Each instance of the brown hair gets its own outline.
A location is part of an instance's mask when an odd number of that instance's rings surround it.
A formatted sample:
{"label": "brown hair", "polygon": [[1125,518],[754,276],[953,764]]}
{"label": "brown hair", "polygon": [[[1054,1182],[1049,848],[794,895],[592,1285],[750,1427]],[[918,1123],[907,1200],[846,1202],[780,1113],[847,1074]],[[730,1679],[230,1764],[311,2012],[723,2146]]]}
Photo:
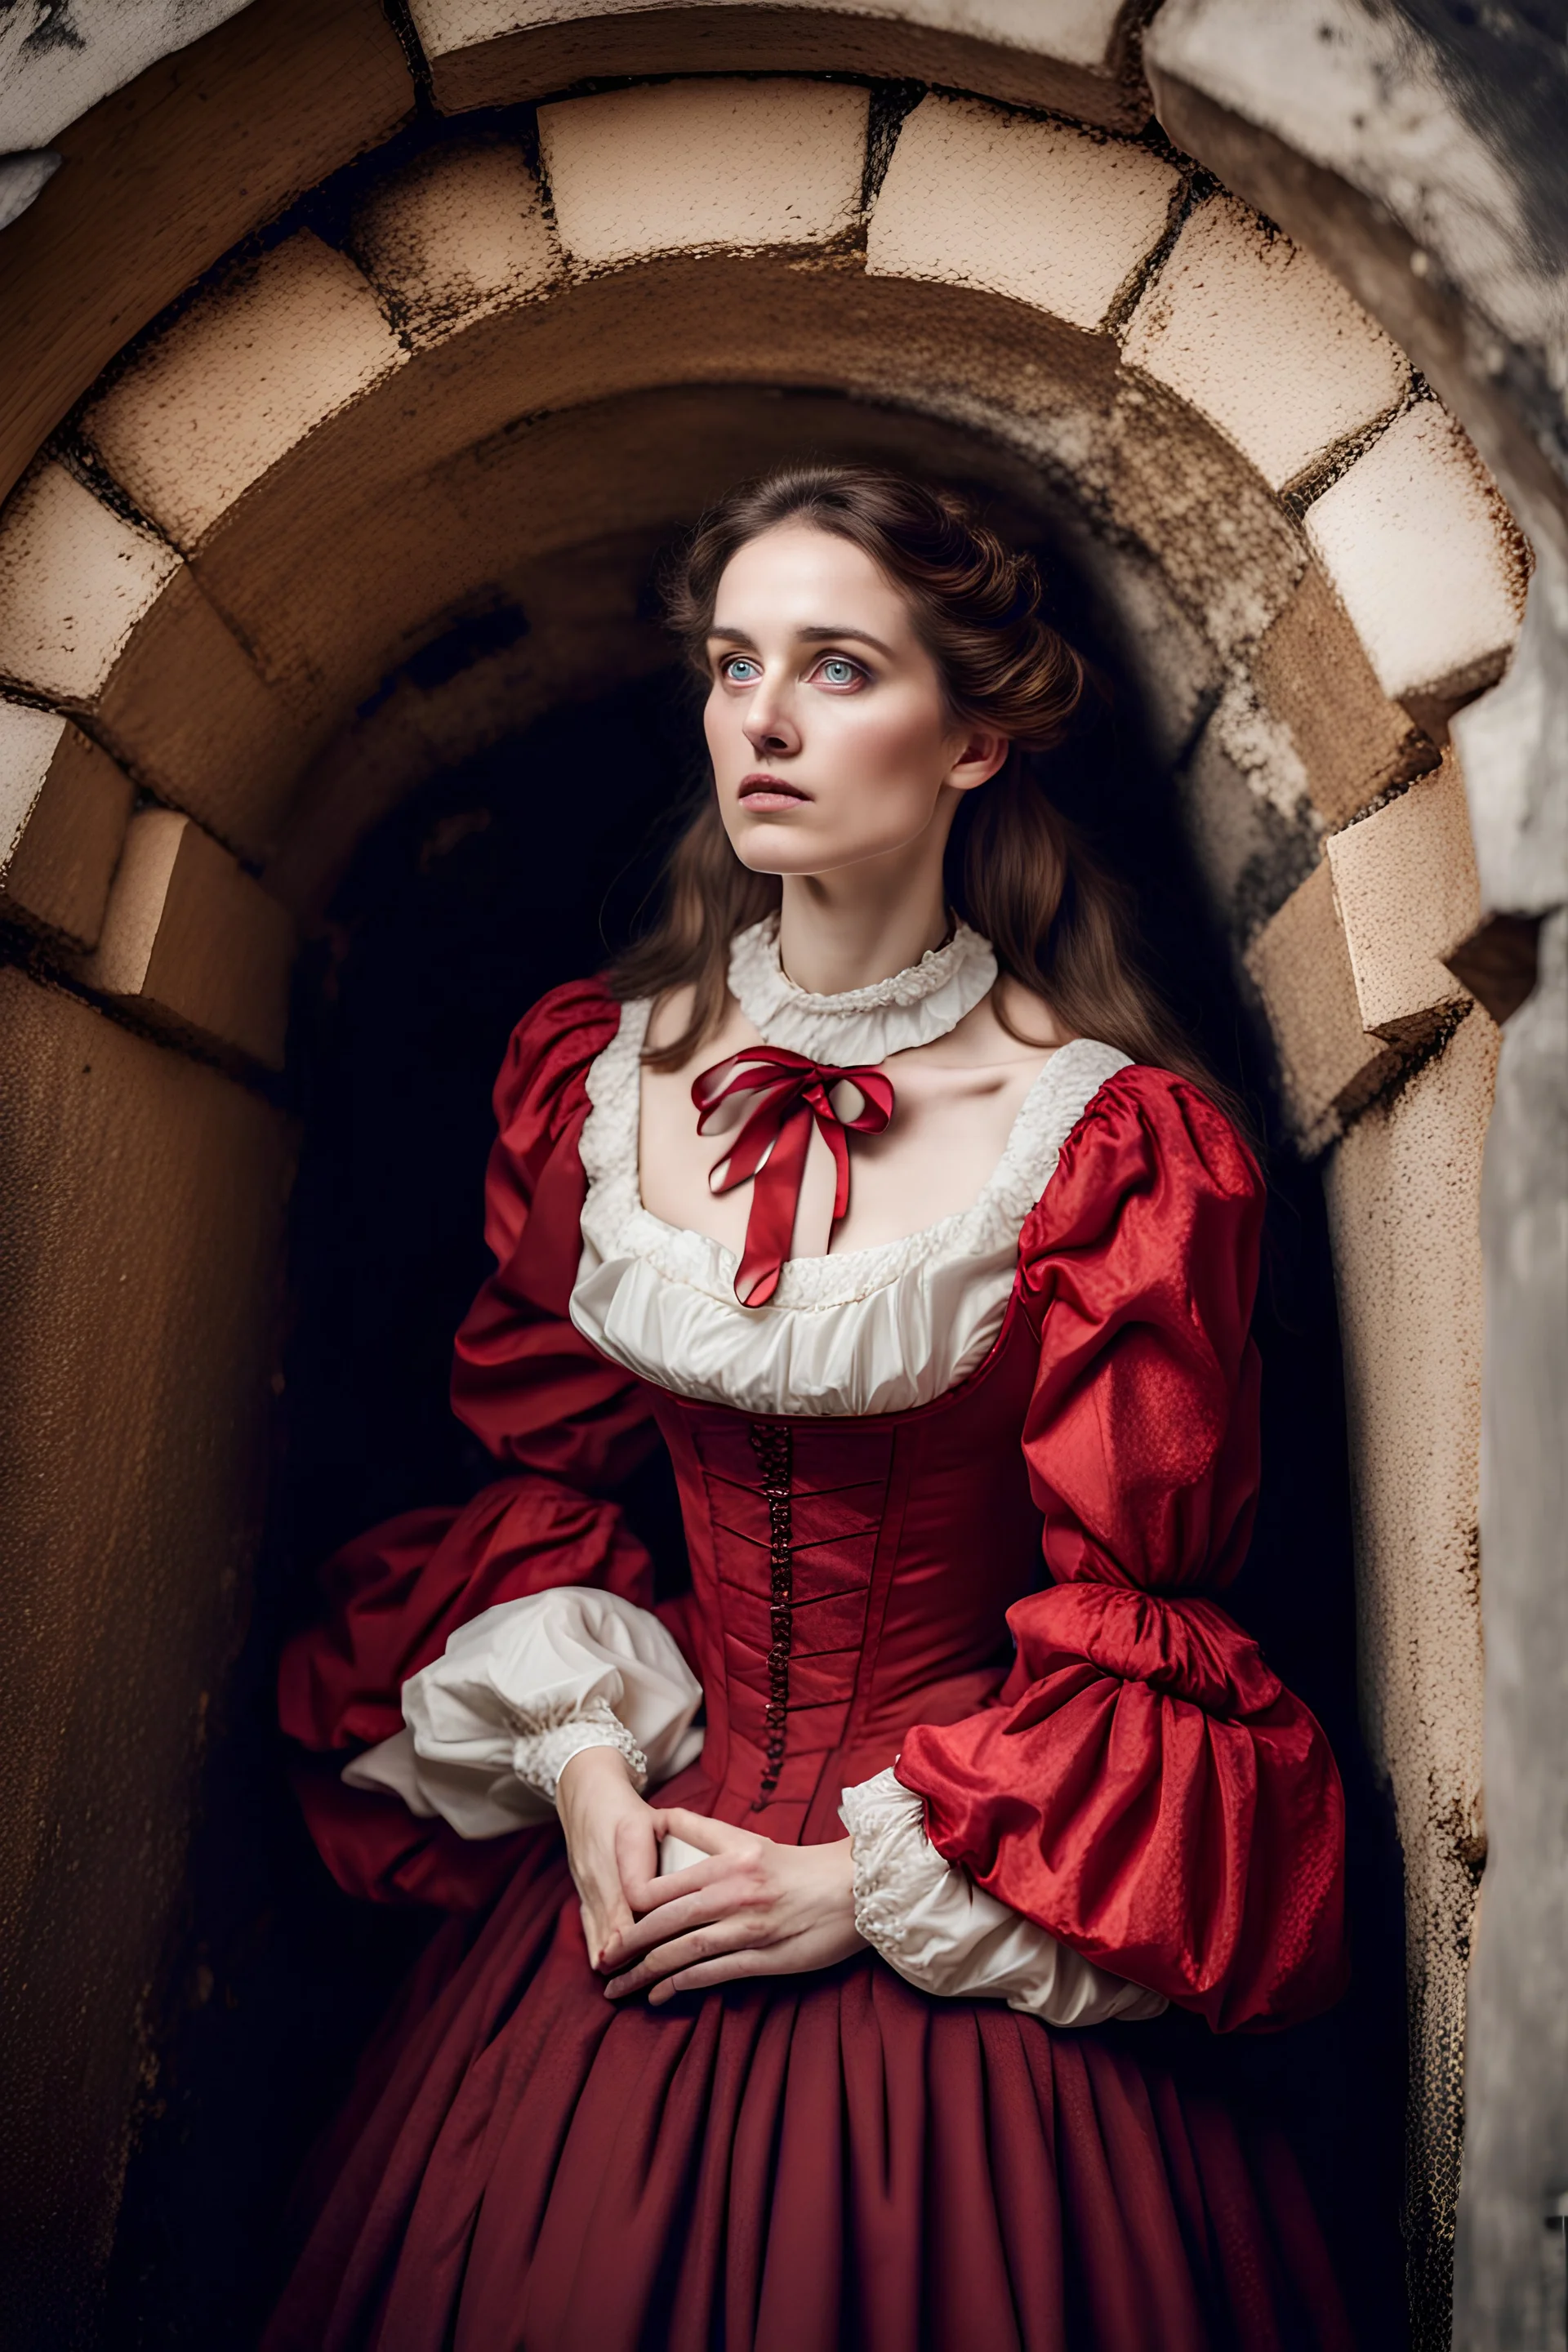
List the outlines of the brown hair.
{"label": "brown hair", "polygon": [[[1042,580],[1033,557],[1009,550],[961,498],[891,471],[859,466],[785,467],[734,489],[701,520],[666,586],[669,621],[705,675],[707,638],[721,572],[742,545],[785,521],[805,522],[858,544],[908,598],[917,633],[938,666],[953,715],[1007,735],[1013,748],[996,777],[965,795],[950,833],[944,873],[950,907],[992,942],[1000,971],[1045,1001],[1063,1027],[1193,1079],[1237,1116],[1135,961],[1129,898],[1045,795],[1026,755],[1058,744],[1085,691],[1085,664],[1042,614]],[[682,1034],[647,1057],[658,1068],[679,1067],[722,1018],[731,940],[780,904],[780,878],[747,869],[732,851],[710,790],[666,861],[662,908],[653,927],[616,961],[607,977],[619,996],[655,996],[684,984],[693,988],[691,1016]]]}

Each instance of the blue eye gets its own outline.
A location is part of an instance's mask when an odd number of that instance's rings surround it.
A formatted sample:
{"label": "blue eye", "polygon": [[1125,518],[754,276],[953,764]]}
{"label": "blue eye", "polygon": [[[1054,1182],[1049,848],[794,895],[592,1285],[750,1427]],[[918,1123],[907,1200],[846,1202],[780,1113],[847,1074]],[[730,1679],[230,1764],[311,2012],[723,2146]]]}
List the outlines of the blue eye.
{"label": "blue eye", "polygon": [[854,684],[862,675],[858,666],[846,657],[838,656],[827,656],[820,666],[819,674],[825,683],[831,687],[843,687]]}
{"label": "blue eye", "polygon": [[750,657],[739,656],[727,656],[721,666],[721,674],[729,683],[750,684],[760,675],[760,666]]}

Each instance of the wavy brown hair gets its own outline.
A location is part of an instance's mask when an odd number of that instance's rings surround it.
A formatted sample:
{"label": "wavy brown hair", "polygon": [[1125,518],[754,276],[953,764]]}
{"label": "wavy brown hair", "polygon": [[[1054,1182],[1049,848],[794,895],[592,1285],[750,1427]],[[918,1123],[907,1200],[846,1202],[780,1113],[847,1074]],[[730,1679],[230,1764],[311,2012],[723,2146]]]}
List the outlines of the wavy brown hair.
{"label": "wavy brown hair", "polygon": [[[1043,1000],[1070,1034],[1094,1036],[1131,1055],[1192,1078],[1236,1117],[1238,1108],[1213,1077],[1137,962],[1130,900],[1043,792],[1031,758],[1059,743],[1085,692],[1085,664],[1044,616],[1042,580],[1034,557],[1009,549],[963,499],[900,474],[868,466],[787,467],[734,489],[700,522],[666,584],[668,616],[696,666],[707,676],[706,644],[721,573],[742,545],[782,523],[806,523],[856,543],[907,597],[917,634],[935,661],[954,719],[1000,731],[1013,747],[995,778],[965,794],[949,835],[944,875],[951,908],[991,941],[1001,971]],[[751,871],[733,853],[710,789],[675,844],[665,865],[661,908],[652,927],[615,961],[607,977],[617,996],[654,997],[683,985],[693,990],[690,1018],[680,1034],[647,1057],[658,1068],[679,1067],[723,1017],[730,940],[780,905],[780,877]]]}

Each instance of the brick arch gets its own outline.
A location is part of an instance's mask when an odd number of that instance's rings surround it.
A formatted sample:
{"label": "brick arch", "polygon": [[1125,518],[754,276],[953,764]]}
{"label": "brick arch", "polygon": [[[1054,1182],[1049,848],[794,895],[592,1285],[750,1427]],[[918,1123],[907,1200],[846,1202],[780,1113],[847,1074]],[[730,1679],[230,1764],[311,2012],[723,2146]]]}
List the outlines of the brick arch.
{"label": "brick arch", "polygon": [[[11,825],[3,903],[84,1040],[104,1034],[96,1007],[195,1055],[176,1116],[198,1137],[197,1195],[236,1185],[251,1226],[231,1273],[256,1288],[274,1209],[235,1170],[282,1157],[249,1081],[281,1066],[289,954],[360,833],[430,763],[542,706],[606,646],[643,643],[634,594],[647,545],[737,470],[854,405],[865,445],[952,457],[1034,503],[1092,576],[1151,699],[1200,865],[1278,1041],[1282,1096],[1302,1151],[1324,1156],[1347,1334],[1361,1521],[1363,1662],[1373,1753],[1394,1781],[1407,1867],[1424,2189],[1439,2221],[1451,2197],[1459,2031],[1479,1790],[1479,1654],[1470,1567],[1479,1319],[1474,1194],[1494,1036],[1441,960],[1479,913],[1448,715],[1501,671],[1523,589],[1517,534],[1463,432],[1325,269],[1182,162],[1119,129],[1138,112],[1112,68],[1058,60],[1026,89],[994,72],[988,92],[1077,108],[1086,123],[814,78],[678,80],[557,101],[472,135],[396,141],[314,218],[234,255],[202,254],[195,291],[72,394],[73,412],[0,512],[0,755]],[[510,37],[435,49],[436,95],[468,106],[537,95],[550,45]],[[829,7],[783,12],[805,48],[763,62],[892,71],[898,56],[849,57]],[[700,10],[583,11],[623,43],[689,40]],[[467,625],[486,651],[441,686],[420,688],[420,650]],[[117,1027],[106,1053],[126,1097],[152,1098],[141,1041]],[[354,121],[394,129],[397,68],[364,28],[384,96]],[[658,45],[624,52],[649,73],[682,61]],[[252,1318],[248,1380],[267,1351]],[[388,735],[413,748],[388,775]],[[1433,1234],[1447,1284],[1431,1296]],[[535,625],[508,643],[508,610]]]}

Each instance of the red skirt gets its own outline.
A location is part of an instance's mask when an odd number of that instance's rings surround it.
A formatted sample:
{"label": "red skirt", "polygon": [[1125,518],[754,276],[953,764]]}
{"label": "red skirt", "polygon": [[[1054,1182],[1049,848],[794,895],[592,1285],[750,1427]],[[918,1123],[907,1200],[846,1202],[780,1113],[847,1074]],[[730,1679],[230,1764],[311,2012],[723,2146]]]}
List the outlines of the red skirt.
{"label": "red skirt", "polygon": [[1060,2032],[996,2004],[924,1997],[869,1953],[814,1977],[756,1979],[653,2008],[609,2003],[588,1963],[561,1848],[539,1839],[468,1949],[454,1921],[422,1963],[314,2170],[317,2221],[263,2345],[267,2352],[1339,2352],[1352,2341],[1310,2201],[1285,2142],[1137,2055],[1138,2026]]}

